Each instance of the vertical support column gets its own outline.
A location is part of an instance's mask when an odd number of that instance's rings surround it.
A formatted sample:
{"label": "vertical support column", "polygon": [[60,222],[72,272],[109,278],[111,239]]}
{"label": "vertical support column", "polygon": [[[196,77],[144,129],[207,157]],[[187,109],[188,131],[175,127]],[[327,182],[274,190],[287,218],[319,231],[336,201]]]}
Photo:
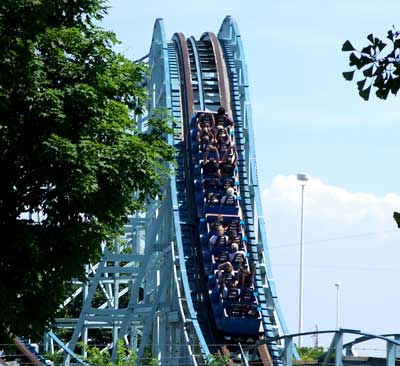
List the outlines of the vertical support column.
{"label": "vertical support column", "polygon": [[159,363],[161,357],[160,346],[161,339],[160,336],[160,313],[158,310],[157,312],[153,326],[153,340],[152,344],[153,344],[152,350],[153,356],[157,361]]}
{"label": "vertical support column", "polygon": [[[85,321],[83,324],[82,331],[82,340],[83,344],[87,345],[88,341],[88,329],[85,325]],[[84,304],[88,296],[88,285],[85,280],[85,282],[82,285],[83,302]],[[82,355],[85,357],[87,357],[87,351],[85,347],[82,347]],[[85,271],[87,277],[89,274],[89,265],[85,265]]]}
{"label": "vertical support column", "polygon": [[[157,313],[155,324],[156,330],[155,335],[156,333],[156,341],[154,349],[154,356],[157,360],[159,363],[161,360],[161,342],[165,342],[165,339],[162,338],[162,331],[161,329],[163,326],[162,312],[159,310]],[[160,287],[161,281],[161,274],[159,269],[157,269],[156,274],[156,286],[153,293],[153,296],[159,296]]]}
{"label": "vertical support column", "polygon": [[130,349],[135,352],[137,352],[137,327],[132,325],[130,328]]}
{"label": "vertical support column", "polygon": [[[171,344],[170,349],[170,355],[175,358],[177,356],[179,356],[179,351],[177,355],[176,340],[176,331],[177,333],[176,327],[177,329],[176,323],[175,323],[171,325],[171,329],[170,344]],[[179,361],[179,358],[178,359]]]}
{"label": "vertical support column", "polygon": [[[400,346],[395,345],[395,358],[400,358]],[[395,335],[394,337],[395,341],[399,341],[398,342],[400,341],[400,337],[399,335]]]}
{"label": "vertical support column", "polygon": [[[83,323],[82,336],[82,343],[86,345],[88,344],[88,328]],[[87,351],[85,347],[82,347],[82,355],[85,357],[87,357]]]}
{"label": "vertical support column", "polygon": [[354,355],[352,351],[352,347],[351,345],[346,347],[345,348],[345,355],[348,356],[352,356]]}
{"label": "vertical support column", "polygon": [[55,354],[54,353],[54,343],[53,339],[49,336],[47,332],[45,332],[44,337],[44,341],[45,353]]}
{"label": "vertical support column", "polygon": [[337,332],[339,333],[336,333],[335,352],[335,366],[343,366],[342,357],[343,359],[343,333],[341,332]]}
{"label": "vertical support column", "polygon": [[[152,353],[154,358],[159,362],[160,360],[160,341],[161,343],[160,334],[160,312],[158,309],[155,315],[153,326],[152,341]],[[158,268],[152,275],[152,285],[150,290],[151,292],[151,302],[154,302],[156,297],[157,298],[160,285],[160,271]]]}
{"label": "vertical support column", "polygon": [[291,337],[286,337],[284,341],[284,365],[287,366],[292,366],[293,350],[293,338]]}
{"label": "vertical support column", "polygon": [[130,243],[131,249],[133,254],[139,253],[138,246],[138,237],[137,230],[139,229],[133,226],[132,230],[132,234]]}
{"label": "vertical support column", "polygon": [[163,311],[160,315],[159,333],[161,342],[161,344],[159,344],[159,351],[160,353],[158,358],[159,362],[159,364],[166,364],[169,362],[165,362],[165,357],[168,357],[168,351],[167,353],[169,340],[166,333],[166,329],[168,326],[166,313]]}
{"label": "vertical support column", "polygon": [[392,343],[387,341],[386,344],[386,366],[395,366],[395,355],[396,345]]}
{"label": "vertical support column", "polygon": [[170,357],[171,357],[171,325],[168,318],[168,314],[164,312],[164,325],[163,329],[164,335],[164,344],[162,348],[162,364],[166,363],[165,362],[164,359]]}
{"label": "vertical support column", "polygon": [[[114,295],[113,293],[114,301],[114,308],[116,311],[119,307],[119,273],[114,273],[115,278],[114,281]],[[117,346],[118,339],[119,327],[117,322],[114,322],[113,330],[112,331],[112,335],[113,347]],[[120,244],[118,240],[116,240],[115,242],[114,240],[115,250],[115,254],[120,254]],[[114,266],[117,267],[119,266],[119,262],[115,261]]]}

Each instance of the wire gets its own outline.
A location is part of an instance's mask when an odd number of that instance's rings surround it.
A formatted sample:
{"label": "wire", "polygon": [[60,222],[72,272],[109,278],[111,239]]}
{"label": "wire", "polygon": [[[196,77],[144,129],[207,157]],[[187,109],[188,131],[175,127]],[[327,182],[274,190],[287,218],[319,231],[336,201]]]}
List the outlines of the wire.
{"label": "wire", "polygon": [[[398,268],[392,267],[394,268],[386,267],[364,267],[346,266],[324,265],[307,265],[308,268],[327,269],[333,269],[350,270],[371,271],[386,271],[399,272],[400,268]],[[299,265],[297,264],[282,264],[274,263],[274,267],[278,266],[287,267],[296,267]]]}
{"label": "wire", "polygon": [[386,351],[386,349],[372,348],[363,348],[353,347],[352,349],[357,351],[362,350],[377,351],[387,352]]}
{"label": "wire", "polygon": [[[374,236],[383,234],[388,233],[392,233],[399,232],[399,230],[385,230],[385,231],[366,233],[355,234],[345,235],[329,238],[315,240],[307,241],[306,240],[305,245],[307,245],[314,244],[312,245],[318,244],[322,242],[327,242],[340,240],[345,239],[350,239],[361,238],[369,236]],[[300,242],[296,241],[298,242],[293,242],[285,243],[282,245],[269,245],[269,248],[272,249],[283,248],[287,247],[298,246]]]}

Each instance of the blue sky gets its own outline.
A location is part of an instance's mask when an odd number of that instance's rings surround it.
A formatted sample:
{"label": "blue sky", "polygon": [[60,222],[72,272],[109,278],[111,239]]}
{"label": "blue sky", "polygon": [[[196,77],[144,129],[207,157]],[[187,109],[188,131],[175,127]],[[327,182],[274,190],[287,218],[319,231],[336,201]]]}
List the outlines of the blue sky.
{"label": "blue sky", "polygon": [[297,330],[298,252],[300,201],[300,189],[294,177],[298,171],[308,171],[314,179],[306,188],[305,217],[305,287],[304,330],[312,330],[317,323],[320,329],[334,328],[335,322],[335,282],[342,282],[342,326],[373,332],[390,332],[399,330],[398,306],[400,295],[396,285],[400,272],[399,235],[391,217],[394,208],[400,210],[400,173],[398,166],[400,127],[399,120],[400,96],[381,101],[374,97],[367,103],[358,96],[355,83],[346,82],[340,74],[348,69],[347,55],[341,52],[341,46],[348,38],[357,49],[366,45],[369,32],[383,38],[400,17],[400,2],[387,0],[384,7],[380,1],[338,0],[334,2],[311,1],[251,1],[227,0],[193,2],[174,0],[167,1],[153,0],[134,2],[130,0],[113,0],[103,26],[116,32],[122,43],[119,48],[128,58],[136,59],[148,53],[155,18],[164,18],[168,39],[177,31],[198,38],[205,30],[217,33],[224,16],[232,15],[237,22],[242,35],[248,67],[259,176],[263,197],[273,269],[279,296],[290,330]]}

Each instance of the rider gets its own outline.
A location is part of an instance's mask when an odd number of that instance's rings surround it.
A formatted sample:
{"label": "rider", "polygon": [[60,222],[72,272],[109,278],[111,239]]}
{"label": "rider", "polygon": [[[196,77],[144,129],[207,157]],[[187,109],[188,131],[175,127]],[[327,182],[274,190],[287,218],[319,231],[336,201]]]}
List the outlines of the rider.
{"label": "rider", "polygon": [[216,127],[221,126],[225,128],[225,127],[229,127],[233,126],[234,123],[232,119],[227,115],[224,107],[219,107],[217,114],[215,118]]}

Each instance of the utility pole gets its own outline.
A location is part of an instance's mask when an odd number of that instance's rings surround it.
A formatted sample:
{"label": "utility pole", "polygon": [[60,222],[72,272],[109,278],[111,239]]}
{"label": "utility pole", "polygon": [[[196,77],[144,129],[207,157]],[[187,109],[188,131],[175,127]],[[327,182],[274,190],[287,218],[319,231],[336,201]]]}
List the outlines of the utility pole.
{"label": "utility pole", "polygon": [[313,336],[315,339],[314,343],[314,347],[317,348],[319,347],[318,330],[318,326],[316,323],[315,328],[315,334]]}
{"label": "utility pole", "polygon": [[[301,334],[303,331],[303,295],[304,287],[303,283],[304,271],[303,265],[304,249],[303,240],[304,242],[304,236],[303,232],[304,228],[304,190],[306,183],[310,180],[310,176],[306,173],[300,173],[296,175],[301,187],[301,224],[300,247],[300,263],[299,267],[300,271],[299,276],[299,322],[298,333]],[[298,343],[298,347],[301,347],[301,336],[299,334]]]}

